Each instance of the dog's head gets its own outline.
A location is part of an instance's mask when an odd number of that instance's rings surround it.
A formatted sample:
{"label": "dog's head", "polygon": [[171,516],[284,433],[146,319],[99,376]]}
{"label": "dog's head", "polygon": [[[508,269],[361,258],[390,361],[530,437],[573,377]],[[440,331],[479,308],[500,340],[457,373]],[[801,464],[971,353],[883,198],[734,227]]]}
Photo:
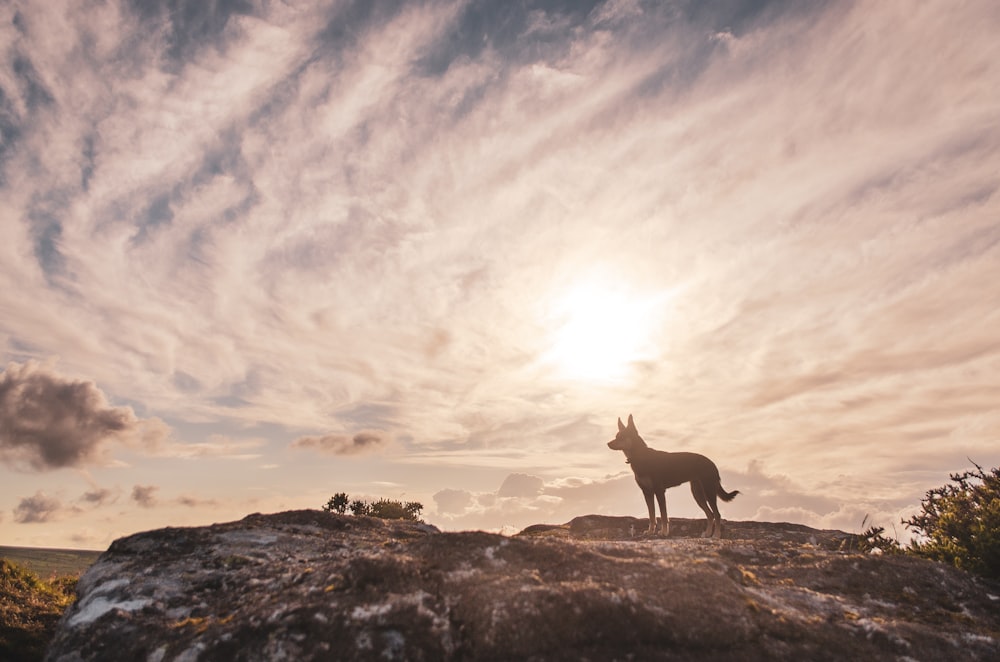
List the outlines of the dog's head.
{"label": "dog's head", "polygon": [[627,425],[623,424],[620,418],[618,420],[618,432],[615,438],[608,442],[608,447],[613,450],[621,450],[627,453],[639,447],[644,447],[645,443],[639,435],[635,426],[632,415],[630,413]]}

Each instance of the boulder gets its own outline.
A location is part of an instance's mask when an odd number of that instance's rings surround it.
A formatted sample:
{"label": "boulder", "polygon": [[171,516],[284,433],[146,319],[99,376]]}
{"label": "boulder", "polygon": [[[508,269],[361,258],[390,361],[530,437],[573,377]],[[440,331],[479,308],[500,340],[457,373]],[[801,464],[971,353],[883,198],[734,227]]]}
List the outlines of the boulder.
{"label": "boulder", "polygon": [[645,519],[586,516],[562,525],[538,525],[512,537],[480,532],[442,532],[426,524],[297,510],[197,528],[169,528],[118,539],[79,580],[77,602],[65,612],[46,656],[50,661],[119,660],[158,662],[208,660],[816,660],[832,659],[1000,660],[1000,588],[950,567],[909,556],[860,554],[851,535],[788,524],[725,521],[724,540],[700,539],[703,521],[672,519],[670,539],[631,537],[645,528]]}

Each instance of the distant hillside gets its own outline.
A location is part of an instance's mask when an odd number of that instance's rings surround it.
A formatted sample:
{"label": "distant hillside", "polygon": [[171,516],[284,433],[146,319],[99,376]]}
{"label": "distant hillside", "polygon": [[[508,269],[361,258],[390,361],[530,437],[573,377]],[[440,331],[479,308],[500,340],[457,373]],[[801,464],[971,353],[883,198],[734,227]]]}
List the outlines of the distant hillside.
{"label": "distant hillside", "polygon": [[433,525],[295,510],[200,528],[169,528],[118,539],[78,582],[79,600],[66,611],[48,653],[51,662],[136,659],[455,660],[483,659],[606,660],[980,660],[1000,660],[1000,586],[947,566],[911,556],[860,554],[852,535],[788,524],[725,521],[723,541],[686,537],[686,531],[701,532],[702,522],[672,520],[671,539],[632,538],[646,522],[635,518],[585,516],[562,525],[539,525],[511,538],[482,532],[441,533]]}
{"label": "distant hillside", "polygon": [[81,573],[97,560],[101,552],[96,551],[0,546],[0,558],[6,559],[29,569],[42,578],[64,575],[76,575]]}

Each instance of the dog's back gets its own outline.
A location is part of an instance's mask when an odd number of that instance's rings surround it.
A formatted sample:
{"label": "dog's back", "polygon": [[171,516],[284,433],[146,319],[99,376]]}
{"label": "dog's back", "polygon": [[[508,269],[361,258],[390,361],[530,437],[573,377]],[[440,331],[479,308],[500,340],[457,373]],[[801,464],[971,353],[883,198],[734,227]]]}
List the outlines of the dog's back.
{"label": "dog's back", "polygon": [[696,479],[704,480],[706,484],[712,484],[719,480],[719,472],[715,464],[708,458],[701,454],[686,452],[669,452],[648,448],[642,450],[629,460],[638,480],[640,476],[651,480],[651,488],[658,491]]}

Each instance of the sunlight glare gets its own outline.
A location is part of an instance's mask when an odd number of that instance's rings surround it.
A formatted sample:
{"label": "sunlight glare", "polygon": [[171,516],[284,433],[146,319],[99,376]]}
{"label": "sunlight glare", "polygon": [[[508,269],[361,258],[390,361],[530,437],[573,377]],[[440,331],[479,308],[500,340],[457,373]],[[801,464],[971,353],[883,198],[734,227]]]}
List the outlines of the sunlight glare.
{"label": "sunlight glare", "polygon": [[552,346],[545,358],[563,376],[589,382],[617,381],[627,377],[635,362],[653,358],[658,354],[653,335],[667,297],[661,295],[642,297],[627,293],[624,289],[592,284],[581,284],[556,301],[552,307],[550,324],[554,328]]}

